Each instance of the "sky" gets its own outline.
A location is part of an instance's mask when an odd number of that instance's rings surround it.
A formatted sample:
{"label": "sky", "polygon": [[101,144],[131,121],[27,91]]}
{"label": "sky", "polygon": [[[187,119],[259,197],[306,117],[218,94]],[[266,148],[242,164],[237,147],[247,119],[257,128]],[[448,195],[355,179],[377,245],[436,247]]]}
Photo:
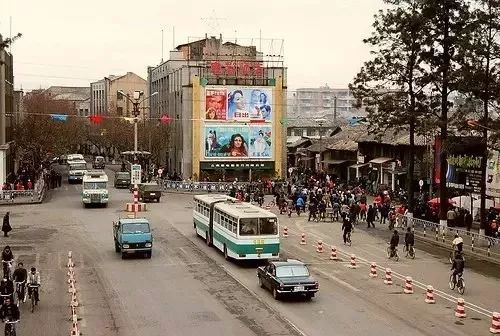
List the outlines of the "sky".
{"label": "sky", "polygon": [[369,56],[369,48],[363,44],[362,39],[370,35],[373,16],[383,5],[383,0],[285,0],[238,2],[223,0],[202,1],[198,0],[146,0],[142,1],[90,0],[85,1],[51,0],[0,0],[0,32],[6,37],[20,33],[24,34],[11,48],[14,58],[15,87],[27,91],[54,85],[73,86],[88,86],[93,82],[111,74],[118,75],[131,71],[147,79],[147,66],[159,65],[162,55],[162,29],[164,33],[164,60],[168,59],[168,51],[173,49],[173,45],[183,44],[205,36],[218,36],[222,34],[223,40],[259,46],[259,35],[263,52],[283,55],[284,63],[288,68],[288,90],[304,87],[318,87],[327,84],[331,87],[340,88],[346,87]]}

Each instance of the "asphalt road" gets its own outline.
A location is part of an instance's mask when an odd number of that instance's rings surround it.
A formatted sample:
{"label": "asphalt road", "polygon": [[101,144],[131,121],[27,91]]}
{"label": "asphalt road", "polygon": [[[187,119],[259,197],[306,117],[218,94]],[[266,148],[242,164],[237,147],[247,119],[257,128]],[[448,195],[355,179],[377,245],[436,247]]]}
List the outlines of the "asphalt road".
{"label": "asphalt road", "polygon": [[[112,221],[123,215],[124,204],[132,199],[132,193],[111,188],[111,202],[107,208],[84,209],[80,200],[80,186],[64,184],[60,190],[54,190],[48,202],[40,205],[9,207],[14,231],[8,241],[25,264],[38,266],[42,273],[42,303],[34,315],[23,309],[18,335],[68,335],[70,328],[65,262],[68,250],[73,250],[76,275],[83,335],[260,335],[454,335],[487,335],[491,319],[466,309],[468,318],[459,320],[453,314],[455,303],[436,297],[437,304],[424,304],[424,290],[415,288],[415,294],[403,294],[400,280],[394,279],[394,286],[384,286],[382,273],[375,279],[369,279],[369,267],[361,264],[358,269],[349,269],[344,262],[329,261],[329,245],[325,245],[325,253],[315,253],[314,240],[318,239],[381,265],[389,265],[395,271],[432,285],[451,295],[458,295],[446,288],[449,267],[443,257],[417,249],[417,259],[388,263],[385,257],[385,239],[358,229],[353,233],[353,247],[344,247],[340,242],[340,228],[337,223],[306,223],[303,218],[281,216],[281,225],[289,227],[290,237],[282,240],[282,256],[297,258],[309,263],[314,276],[320,280],[320,292],[312,301],[294,300],[275,301],[270,293],[257,286],[256,264],[227,262],[216,249],[208,247],[194,233],[192,222],[192,195],[165,194],[160,203],[151,203],[144,216],[152,221],[155,238],[152,260],[136,258],[123,260],[115,253],[112,238]],[[464,299],[490,310],[499,309],[498,278],[468,271],[465,275],[467,287]],[[306,232],[308,243],[305,247],[298,244],[301,232]]]}

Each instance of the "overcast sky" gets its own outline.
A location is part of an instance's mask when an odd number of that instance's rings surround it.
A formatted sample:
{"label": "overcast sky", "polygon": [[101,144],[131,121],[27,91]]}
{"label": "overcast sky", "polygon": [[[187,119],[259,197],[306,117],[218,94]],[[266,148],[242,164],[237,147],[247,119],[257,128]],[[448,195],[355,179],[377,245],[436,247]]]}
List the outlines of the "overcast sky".
{"label": "overcast sky", "polygon": [[290,89],[301,87],[317,87],[326,83],[332,87],[346,87],[368,56],[368,50],[361,40],[370,34],[373,16],[382,5],[382,0],[277,0],[238,2],[223,0],[202,1],[198,0],[149,0],[141,1],[89,0],[85,1],[61,0],[0,0],[0,31],[5,37],[10,35],[10,17],[12,17],[12,34],[19,32],[24,36],[13,44],[15,75],[15,86],[27,90],[54,85],[88,86],[90,82],[111,74],[122,74],[128,71],[134,72],[146,79],[146,66],[159,64],[161,57],[161,30],[164,30],[165,60],[173,46],[172,27],[175,26],[175,45],[181,44],[206,35],[223,35],[223,39],[234,41],[235,35],[241,45],[252,42],[258,46],[259,31],[262,31],[262,48],[264,53],[283,53],[288,72]]}

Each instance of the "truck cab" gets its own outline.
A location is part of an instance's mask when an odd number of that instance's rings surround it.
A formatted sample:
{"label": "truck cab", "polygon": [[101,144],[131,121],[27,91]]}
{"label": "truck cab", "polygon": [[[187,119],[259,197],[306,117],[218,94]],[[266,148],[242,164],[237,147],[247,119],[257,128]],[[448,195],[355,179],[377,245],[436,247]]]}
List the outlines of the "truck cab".
{"label": "truck cab", "polygon": [[149,221],[145,218],[120,218],[117,222],[113,222],[113,231],[115,248],[115,252],[120,253],[123,260],[128,255],[139,253],[145,255],[146,258],[151,258],[152,252],[153,238]]}

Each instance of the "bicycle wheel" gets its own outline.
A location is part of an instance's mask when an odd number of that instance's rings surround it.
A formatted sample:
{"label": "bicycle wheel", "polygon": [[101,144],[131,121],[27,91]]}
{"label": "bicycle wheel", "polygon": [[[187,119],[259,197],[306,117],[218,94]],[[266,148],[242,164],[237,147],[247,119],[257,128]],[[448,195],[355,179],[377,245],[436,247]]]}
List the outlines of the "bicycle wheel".
{"label": "bicycle wheel", "polygon": [[409,250],[409,255],[411,259],[415,259],[415,251],[413,247],[410,247]]}
{"label": "bicycle wheel", "polygon": [[391,256],[391,249],[389,246],[387,249],[387,256],[390,260]]}
{"label": "bicycle wheel", "polygon": [[464,294],[465,288],[465,284],[463,279],[459,279],[458,282],[457,287],[458,291],[460,294]]}
{"label": "bicycle wheel", "polygon": [[449,284],[449,288],[452,290],[454,290],[455,286],[455,283],[453,281],[453,275],[450,275]]}
{"label": "bicycle wheel", "polygon": [[399,261],[399,256],[397,252],[397,251],[394,252],[395,256],[394,254],[394,259],[395,261]]}
{"label": "bicycle wheel", "polygon": [[31,311],[33,314],[35,307],[35,297],[34,290],[31,294]]}

